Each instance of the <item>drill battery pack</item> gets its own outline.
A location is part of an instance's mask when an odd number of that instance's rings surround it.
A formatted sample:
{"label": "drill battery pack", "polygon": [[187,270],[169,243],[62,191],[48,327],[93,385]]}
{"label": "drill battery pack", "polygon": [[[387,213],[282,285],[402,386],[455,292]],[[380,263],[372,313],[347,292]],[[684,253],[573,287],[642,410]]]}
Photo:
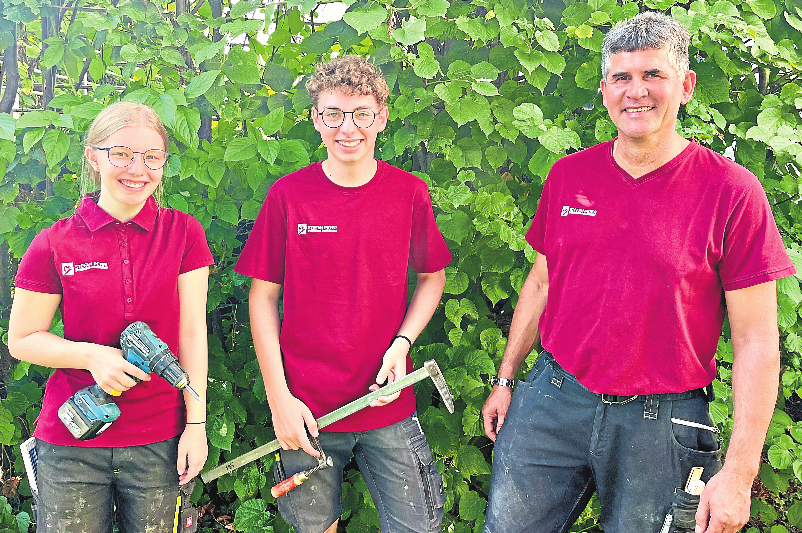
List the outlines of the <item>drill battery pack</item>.
{"label": "drill battery pack", "polygon": [[58,409],[58,416],[75,438],[81,440],[88,440],[96,437],[108,428],[120,415],[120,409],[100,387],[96,384],[80,390],[75,394]]}

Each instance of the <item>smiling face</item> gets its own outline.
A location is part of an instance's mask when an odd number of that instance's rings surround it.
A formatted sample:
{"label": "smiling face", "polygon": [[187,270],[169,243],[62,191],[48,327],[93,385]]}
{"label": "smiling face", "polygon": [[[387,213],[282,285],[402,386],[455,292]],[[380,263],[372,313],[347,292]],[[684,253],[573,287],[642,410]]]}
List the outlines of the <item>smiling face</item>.
{"label": "smiling face", "polygon": [[681,79],[668,59],[668,52],[664,49],[646,49],[629,52],[620,52],[611,56],[609,74],[601,82],[601,90],[604,104],[613,122],[617,127],[620,141],[638,143],[660,143],[669,140],[676,135],[676,122],[680,105],[686,103],[691,99],[696,81],[696,74],[689,70]]}
{"label": "smiling face", "polygon": [[[153,170],[145,166],[142,154],[136,153],[132,162],[123,168],[111,165],[107,151],[96,149],[90,146],[85,148],[85,155],[91,167],[100,174],[100,196],[97,204],[111,215],[125,222],[136,216],[162,180],[163,169]],[[152,149],[166,150],[162,137],[152,128],[145,126],[127,126],[118,130],[101,142],[94,145],[99,148],[108,148],[116,146],[125,146],[136,152],[145,152]]]}
{"label": "smiling face", "polygon": [[[312,109],[312,115],[315,128],[321,135],[322,140],[327,149],[329,161],[339,166],[354,167],[373,161],[376,141],[378,134],[385,129],[389,112],[386,106],[379,107],[373,95],[348,95],[336,90],[319,93],[317,107]],[[326,125],[319,113],[327,109],[338,109],[347,113],[342,124],[338,127],[332,128]],[[375,119],[369,127],[356,127],[351,112],[360,109],[368,109],[377,114]]]}

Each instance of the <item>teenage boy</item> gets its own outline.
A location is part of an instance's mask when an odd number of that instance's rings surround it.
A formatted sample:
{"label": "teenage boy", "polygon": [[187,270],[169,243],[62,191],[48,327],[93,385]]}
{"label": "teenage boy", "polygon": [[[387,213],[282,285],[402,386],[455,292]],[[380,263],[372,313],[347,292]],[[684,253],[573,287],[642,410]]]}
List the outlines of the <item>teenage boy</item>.
{"label": "teenage boy", "polygon": [[[276,434],[283,447],[275,469],[277,481],[317,465],[317,453],[306,433],[318,438],[323,451],[332,458],[335,466],[317,471],[306,483],[277,499],[282,517],[300,533],[335,533],[342,510],[341,496],[342,470],[353,454],[377,506],[382,532],[439,532],[444,501],[441,475],[436,471],[428,444],[417,420],[412,388],[378,400],[373,405],[318,432],[316,418],[405,375],[411,367],[410,349],[436,309],[445,285],[444,268],[452,258],[436,225],[426,184],[415,176],[374,158],[377,135],[386,128],[388,85],[378,70],[358,56],[344,56],[319,66],[306,86],[314,104],[311,115],[328,153],[327,159],[280,178],[270,189],[235,270],[253,278],[250,293],[250,316],[255,349],[263,376]],[[408,266],[417,273],[417,285],[407,306]],[[279,297],[283,285],[283,321],[279,314]]]}

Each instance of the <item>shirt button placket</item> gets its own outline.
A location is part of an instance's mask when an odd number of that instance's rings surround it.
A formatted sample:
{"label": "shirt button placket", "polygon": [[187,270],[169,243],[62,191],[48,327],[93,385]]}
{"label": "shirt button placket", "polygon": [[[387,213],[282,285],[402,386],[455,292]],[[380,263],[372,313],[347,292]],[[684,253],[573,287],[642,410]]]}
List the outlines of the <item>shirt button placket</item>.
{"label": "shirt button placket", "polygon": [[118,225],[118,241],[122,266],[121,270],[123,279],[124,303],[124,314],[127,319],[132,319],[134,314],[134,307],[133,303],[134,299],[133,286],[132,280],[133,278],[128,235],[129,233],[130,224]]}

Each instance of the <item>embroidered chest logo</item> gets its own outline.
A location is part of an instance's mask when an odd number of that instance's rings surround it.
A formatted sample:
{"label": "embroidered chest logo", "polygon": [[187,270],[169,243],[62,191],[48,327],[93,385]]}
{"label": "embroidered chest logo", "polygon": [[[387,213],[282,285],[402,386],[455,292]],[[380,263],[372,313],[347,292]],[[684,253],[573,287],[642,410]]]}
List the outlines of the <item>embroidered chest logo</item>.
{"label": "embroidered chest logo", "polygon": [[334,225],[310,225],[303,223],[299,223],[297,227],[298,235],[305,235],[308,233],[337,233],[338,226]]}
{"label": "embroidered chest logo", "polygon": [[75,265],[73,262],[65,262],[61,264],[62,271],[62,275],[67,276],[71,276],[77,273],[92,269],[108,270],[108,263],[104,262],[87,262]]}
{"label": "embroidered chest logo", "polygon": [[578,215],[588,216],[595,217],[597,214],[597,210],[591,209],[574,208],[566,205],[563,205],[561,211],[561,216]]}

